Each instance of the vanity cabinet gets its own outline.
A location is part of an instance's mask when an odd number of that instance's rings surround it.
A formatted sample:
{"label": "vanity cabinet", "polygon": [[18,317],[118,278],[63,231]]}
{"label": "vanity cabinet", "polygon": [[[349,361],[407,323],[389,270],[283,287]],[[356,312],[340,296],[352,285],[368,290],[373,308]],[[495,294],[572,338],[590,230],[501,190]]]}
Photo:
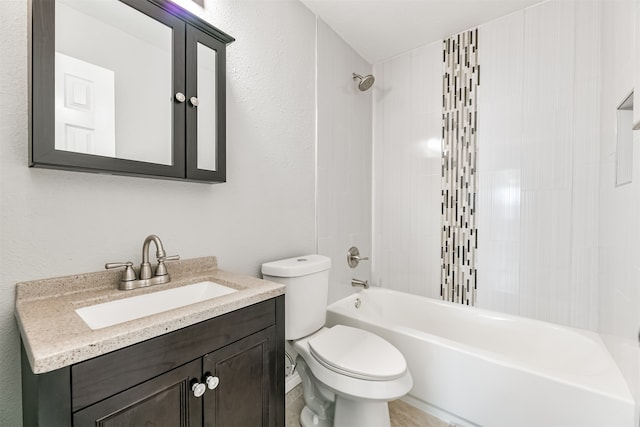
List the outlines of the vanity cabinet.
{"label": "vanity cabinet", "polygon": [[[273,352],[272,346],[274,342],[270,337],[274,331],[264,331],[253,335],[233,345],[228,346],[203,357],[203,369],[206,379],[209,372],[220,381],[213,394],[208,392],[203,396],[204,416],[204,426],[224,427],[232,424],[238,427],[245,426],[277,426],[275,411],[269,412],[269,397],[275,392],[276,383],[273,379],[273,375],[269,375],[268,356],[269,352]],[[234,420],[231,424],[228,420]]]}
{"label": "vanity cabinet", "polygon": [[208,182],[226,182],[226,45],[234,41],[232,37],[168,0],[104,0],[96,3],[83,0],[33,0],[31,50],[32,66],[30,92],[30,166]]}
{"label": "vanity cabinet", "polygon": [[73,415],[73,426],[143,426],[147,425],[158,426],[173,426],[196,427],[202,426],[202,399],[194,397],[190,389],[190,385],[194,378],[199,378],[201,374],[199,361],[193,361],[107,399],[78,412]]}
{"label": "vanity cabinet", "polygon": [[[280,296],[80,363],[47,373],[34,376],[23,356],[23,386],[24,424],[31,426],[96,426],[147,425],[192,427],[209,426],[254,426],[275,427],[284,425],[284,297]],[[203,384],[206,390],[201,396],[193,392],[194,384]],[[206,386],[208,377],[215,378],[210,388]]]}

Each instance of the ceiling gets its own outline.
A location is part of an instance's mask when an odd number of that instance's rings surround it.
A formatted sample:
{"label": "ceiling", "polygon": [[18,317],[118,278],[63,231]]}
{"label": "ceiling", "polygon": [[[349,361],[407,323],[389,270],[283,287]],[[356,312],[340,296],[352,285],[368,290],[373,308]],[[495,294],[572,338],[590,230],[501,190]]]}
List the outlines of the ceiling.
{"label": "ceiling", "polygon": [[439,40],[539,2],[542,0],[300,0],[322,19],[362,56],[372,64],[429,43]]}

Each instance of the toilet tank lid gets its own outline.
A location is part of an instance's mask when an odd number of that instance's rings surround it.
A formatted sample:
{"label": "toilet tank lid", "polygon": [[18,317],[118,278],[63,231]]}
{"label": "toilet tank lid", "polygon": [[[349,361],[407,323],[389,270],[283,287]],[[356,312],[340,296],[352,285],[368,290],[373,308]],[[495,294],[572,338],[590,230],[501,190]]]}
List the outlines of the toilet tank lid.
{"label": "toilet tank lid", "polygon": [[262,274],[277,277],[296,277],[303,276],[327,270],[331,268],[331,259],[322,255],[312,254],[262,264]]}

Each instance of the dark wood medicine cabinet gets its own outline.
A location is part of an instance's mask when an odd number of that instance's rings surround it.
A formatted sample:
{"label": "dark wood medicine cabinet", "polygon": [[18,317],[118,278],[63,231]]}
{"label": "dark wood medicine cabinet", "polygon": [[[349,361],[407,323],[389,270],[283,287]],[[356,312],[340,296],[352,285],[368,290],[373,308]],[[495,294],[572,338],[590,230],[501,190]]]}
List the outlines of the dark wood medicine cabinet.
{"label": "dark wood medicine cabinet", "polygon": [[226,182],[225,49],[235,39],[168,0],[32,0],[31,68],[30,85],[30,166],[37,167],[208,182]]}

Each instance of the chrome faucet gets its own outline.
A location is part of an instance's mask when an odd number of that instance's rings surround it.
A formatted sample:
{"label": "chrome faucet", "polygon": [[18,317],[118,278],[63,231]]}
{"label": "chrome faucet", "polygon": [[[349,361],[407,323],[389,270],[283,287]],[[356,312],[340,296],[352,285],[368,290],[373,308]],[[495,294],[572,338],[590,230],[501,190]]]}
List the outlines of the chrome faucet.
{"label": "chrome faucet", "polygon": [[[139,279],[136,276],[136,272],[134,271],[132,262],[118,263],[108,263],[104,265],[106,269],[125,267],[119,287],[120,290],[129,290],[153,285],[166,283],[170,282],[170,277],[164,264],[166,261],[179,260],[179,255],[167,256],[162,243],[159,237],[155,235],[150,235],[144,240],[142,251],[142,262],[140,266]],[[152,277],[152,269],[149,260],[149,247],[151,242],[155,242],[157,263],[154,275]]]}

